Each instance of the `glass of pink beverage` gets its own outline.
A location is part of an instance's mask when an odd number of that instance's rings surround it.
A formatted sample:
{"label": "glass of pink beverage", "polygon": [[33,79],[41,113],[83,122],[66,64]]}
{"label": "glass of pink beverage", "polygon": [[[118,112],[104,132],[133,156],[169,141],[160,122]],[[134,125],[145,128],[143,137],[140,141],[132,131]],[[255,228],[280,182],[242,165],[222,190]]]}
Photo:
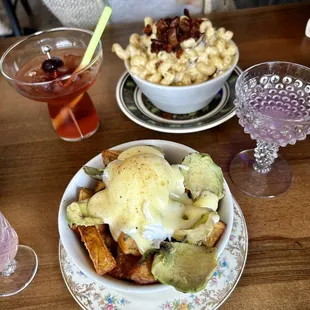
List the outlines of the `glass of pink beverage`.
{"label": "glass of pink beverage", "polygon": [[90,64],[84,69],[75,72],[81,61],[93,33],[91,31],[72,28],[56,28],[50,30],[38,32],[18,42],[9,48],[3,55],[0,61],[0,65],[2,73],[14,89],[22,95],[33,100],[47,103],[49,112],[53,126],[61,139],[68,141],[78,141],[87,138],[96,132],[99,126],[99,121],[97,113],[93,103],[87,91],[94,83],[98,77],[102,62],[102,47],[100,41],[97,47]]}
{"label": "glass of pink beverage", "polygon": [[0,211],[0,297],[10,296],[20,292],[30,284],[36,273],[38,266],[38,260],[36,254],[30,247],[18,244],[18,237],[14,229],[10,225],[2,213]]}
{"label": "glass of pink beverage", "polygon": [[244,71],[238,78],[236,85],[236,113],[239,118],[239,123],[244,127],[244,131],[250,135],[252,139],[258,141],[255,149],[243,151],[234,158],[230,166],[230,175],[232,180],[237,187],[246,193],[258,197],[272,197],[284,193],[290,186],[292,182],[292,171],[288,163],[278,154],[279,146],[284,147],[288,144],[294,145],[297,140],[304,140],[310,132],[310,68],[297,64],[286,62],[269,62],[256,65]]}

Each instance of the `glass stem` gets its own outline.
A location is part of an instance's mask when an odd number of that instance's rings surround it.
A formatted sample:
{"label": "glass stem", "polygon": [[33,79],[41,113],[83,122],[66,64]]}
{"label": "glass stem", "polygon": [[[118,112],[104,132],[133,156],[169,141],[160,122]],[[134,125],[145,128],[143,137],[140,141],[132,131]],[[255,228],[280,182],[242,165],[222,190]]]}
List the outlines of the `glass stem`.
{"label": "glass stem", "polygon": [[13,259],[6,267],[1,273],[2,276],[4,277],[8,277],[14,273],[16,269],[16,265],[17,265],[16,261]]}
{"label": "glass stem", "polygon": [[257,172],[262,173],[268,173],[271,169],[271,167],[273,163],[278,156],[278,154],[279,146],[273,143],[269,143],[260,141],[257,141],[257,146],[254,150],[255,152],[254,157],[255,155],[255,161],[253,165],[253,167]]}

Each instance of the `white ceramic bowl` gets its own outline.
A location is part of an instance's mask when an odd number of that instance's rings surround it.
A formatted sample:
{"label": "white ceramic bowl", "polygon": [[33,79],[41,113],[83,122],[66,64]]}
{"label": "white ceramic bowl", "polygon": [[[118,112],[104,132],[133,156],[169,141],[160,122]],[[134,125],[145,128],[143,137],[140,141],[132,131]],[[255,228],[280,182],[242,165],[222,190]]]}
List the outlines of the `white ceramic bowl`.
{"label": "white ceramic bowl", "polygon": [[[116,279],[107,275],[102,277],[96,273],[92,263],[84,246],[78,237],[69,227],[66,221],[66,208],[71,202],[76,201],[79,188],[84,187],[94,188],[96,182],[86,175],[81,168],[71,180],[65,191],[61,200],[58,218],[58,227],[61,240],[66,251],[80,270],[89,277],[106,287],[125,292],[134,293],[152,293],[168,289],[172,287],[163,284],[145,285],[136,285],[132,283]],[[178,163],[187,155],[195,151],[194,149],[178,143],[161,140],[141,140],[122,144],[112,148],[114,150],[124,150],[137,145],[152,145],[161,147],[165,153],[165,157],[171,164]],[[232,227],[233,221],[233,205],[231,193],[225,180],[224,184],[225,190],[225,196],[220,202],[219,208],[218,212],[222,221],[227,224],[227,227],[217,244],[219,256],[228,242]],[[87,165],[99,168],[103,167],[101,153],[88,162]]]}
{"label": "white ceramic bowl", "polygon": [[191,113],[200,110],[209,104],[225,83],[238,63],[239,57],[239,52],[236,44],[237,52],[233,64],[230,68],[221,75],[215,78],[199,84],[184,86],[165,86],[149,82],[132,73],[126,61],[125,63],[126,69],[142,92],[156,107],[163,111],[175,114]]}

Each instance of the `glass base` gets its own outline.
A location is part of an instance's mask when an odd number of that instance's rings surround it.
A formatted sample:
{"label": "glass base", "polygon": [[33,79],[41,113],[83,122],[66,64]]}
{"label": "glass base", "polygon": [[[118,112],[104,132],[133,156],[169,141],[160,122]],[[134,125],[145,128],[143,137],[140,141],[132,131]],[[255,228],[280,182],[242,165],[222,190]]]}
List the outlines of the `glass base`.
{"label": "glass base", "polygon": [[38,265],[38,259],[36,254],[30,247],[19,244],[17,254],[12,264],[11,273],[9,272],[6,274],[0,273],[0,297],[4,297],[13,295],[19,293],[29,285],[33,279],[37,271]]}
{"label": "glass base", "polygon": [[253,149],[249,150],[246,150],[238,154],[232,161],[230,165],[230,176],[234,184],[242,191],[252,196],[264,198],[271,198],[282,194],[288,190],[292,183],[292,170],[288,163],[280,155],[274,162],[270,171],[264,174],[256,172],[253,167],[253,163],[255,162],[254,151]]}
{"label": "glass base", "polygon": [[82,137],[74,138],[67,138],[60,136],[59,137],[63,140],[69,142],[76,142],[81,141],[92,136],[92,135],[96,133],[99,128],[100,124],[98,121],[98,124],[96,128],[92,131],[85,135],[80,136]]}
{"label": "glass base", "polygon": [[47,103],[49,112],[51,118],[52,124],[56,132],[62,140],[71,142],[75,142],[83,140],[90,137],[98,130],[99,126],[99,118],[92,100],[87,92],[76,97],[70,102],[66,102],[62,101],[61,103],[57,104],[53,102]]}

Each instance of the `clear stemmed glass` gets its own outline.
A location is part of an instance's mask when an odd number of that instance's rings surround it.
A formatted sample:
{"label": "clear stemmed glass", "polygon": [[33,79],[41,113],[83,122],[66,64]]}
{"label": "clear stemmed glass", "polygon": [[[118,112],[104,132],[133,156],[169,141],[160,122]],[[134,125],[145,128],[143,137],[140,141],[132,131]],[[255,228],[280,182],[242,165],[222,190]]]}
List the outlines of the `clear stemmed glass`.
{"label": "clear stemmed glass", "polygon": [[36,254],[30,247],[22,245],[18,245],[18,237],[15,231],[0,211],[0,297],[10,296],[18,293],[28,286],[35,276],[38,266],[38,259]]}
{"label": "clear stemmed glass", "polygon": [[297,140],[303,140],[310,131],[310,68],[297,64],[286,62],[266,62],[249,68],[240,75],[236,83],[236,97],[235,101],[236,113],[239,118],[239,123],[243,126],[246,133],[250,134],[252,139],[258,141],[255,149],[243,151],[234,158],[230,165],[230,176],[235,185],[247,194],[258,197],[272,197],[284,193],[290,186],[292,182],[292,171],[288,163],[278,154],[279,146],[284,147],[288,144],[294,145]]}
{"label": "clear stemmed glass", "polygon": [[[92,37],[93,33],[87,30],[74,28],[55,28],[38,32],[22,39],[7,49],[0,59],[0,70],[9,83],[19,94],[33,100],[40,102],[46,102],[53,127],[61,139],[68,141],[79,141],[87,138],[94,134],[99,127],[99,118],[92,100],[87,91],[95,82],[99,74],[103,58],[101,41],[97,46],[93,57],[88,66],[76,72],[75,69],[79,66],[86,49]],[[57,59],[63,64],[57,65],[57,69],[44,71],[44,63],[48,60],[53,60]]]}

